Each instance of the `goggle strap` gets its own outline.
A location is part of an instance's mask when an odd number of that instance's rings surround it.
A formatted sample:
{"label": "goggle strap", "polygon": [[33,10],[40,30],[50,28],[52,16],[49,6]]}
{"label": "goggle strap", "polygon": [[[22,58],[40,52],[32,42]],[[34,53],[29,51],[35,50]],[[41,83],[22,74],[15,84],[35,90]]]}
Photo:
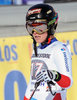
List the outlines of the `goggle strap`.
{"label": "goggle strap", "polygon": [[58,19],[58,14],[56,12],[56,16],[52,19],[54,20],[51,20],[48,24],[48,26],[54,23],[57,23]]}

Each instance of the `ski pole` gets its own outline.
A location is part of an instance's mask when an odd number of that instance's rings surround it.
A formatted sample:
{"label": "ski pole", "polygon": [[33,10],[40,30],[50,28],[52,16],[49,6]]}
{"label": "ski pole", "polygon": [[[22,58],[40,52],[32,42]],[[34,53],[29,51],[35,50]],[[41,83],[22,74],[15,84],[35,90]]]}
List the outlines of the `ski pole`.
{"label": "ski pole", "polygon": [[51,81],[52,82],[47,82],[48,86],[50,91],[53,96],[57,93],[55,91],[53,94],[50,84],[55,85],[55,83]]}
{"label": "ski pole", "polygon": [[40,83],[41,82],[36,82],[35,84],[35,88],[32,93],[29,99],[30,100],[31,100],[31,99],[33,96],[36,90]]}

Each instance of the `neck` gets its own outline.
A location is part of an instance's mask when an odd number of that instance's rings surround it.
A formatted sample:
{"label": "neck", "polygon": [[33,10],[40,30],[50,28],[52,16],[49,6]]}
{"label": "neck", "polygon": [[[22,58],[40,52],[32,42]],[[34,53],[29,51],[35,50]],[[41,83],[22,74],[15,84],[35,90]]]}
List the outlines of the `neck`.
{"label": "neck", "polygon": [[49,44],[54,37],[54,35],[51,35],[48,37],[47,38],[42,44],[41,42],[42,45]]}
{"label": "neck", "polygon": [[50,37],[52,40],[55,36],[54,35],[50,35],[49,39]]}

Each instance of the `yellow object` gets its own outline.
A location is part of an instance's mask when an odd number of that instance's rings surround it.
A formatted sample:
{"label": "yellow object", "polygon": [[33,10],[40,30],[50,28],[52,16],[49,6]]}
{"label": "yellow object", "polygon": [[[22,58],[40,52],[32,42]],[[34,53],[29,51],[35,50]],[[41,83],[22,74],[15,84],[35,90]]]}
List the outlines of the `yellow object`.
{"label": "yellow object", "polygon": [[[20,36],[18,37],[12,37],[4,38],[0,38],[0,100],[23,100],[26,88],[29,81],[30,75],[31,58],[32,50],[32,40],[30,36]],[[72,68],[73,80],[73,84],[71,88],[69,90],[68,88],[67,96],[67,100],[77,100],[76,89],[77,91],[77,32],[62,32],[64,33],[59,33],[55,34],[58,40],[63,41],[61,42],[69,43],[71,46],[72,62]]]}

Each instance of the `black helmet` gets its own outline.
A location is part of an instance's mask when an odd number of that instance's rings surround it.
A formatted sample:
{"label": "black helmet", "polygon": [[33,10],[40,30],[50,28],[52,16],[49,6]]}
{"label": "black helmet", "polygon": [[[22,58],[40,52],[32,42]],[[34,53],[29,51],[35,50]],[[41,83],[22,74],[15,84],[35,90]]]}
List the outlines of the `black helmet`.
{"label": "black helmet", "polygon": [[[55,32],[57,25],[58,18],[58,14],[56,13],[52,6],[45,4],[37,4],[33,6],[28,10],[28,11],[26,15],[26,27],[28,31],[28,24],[33,25],[29,23],[32,22],[30,23],[35,23],[36,25],[36,21],[38,24],[39,22],[40,21],[41,24],[42,21],[46,21],[45,22],[47,26],[48,35],[46,41],[44,42],[47,42],[49,37],[51,36],[49,35],[53,35]],[[33,40],[35,54],[37,57],[37,51],[36,42],[32,35],[33,34],[29,34],[32,36]],[[38,22],[37,20],[39,20]]]}
{"label": "black helmet", "polygon": [[57,26],[58,16],[58,15],[55,11],[53,7],[47,4],[37,4],[33,6],[28,10],[26,17],[26,22],[40,19],[41,20],[45,19],[47,23],[48,34],[51,35],[53,35],[55,32]]}

